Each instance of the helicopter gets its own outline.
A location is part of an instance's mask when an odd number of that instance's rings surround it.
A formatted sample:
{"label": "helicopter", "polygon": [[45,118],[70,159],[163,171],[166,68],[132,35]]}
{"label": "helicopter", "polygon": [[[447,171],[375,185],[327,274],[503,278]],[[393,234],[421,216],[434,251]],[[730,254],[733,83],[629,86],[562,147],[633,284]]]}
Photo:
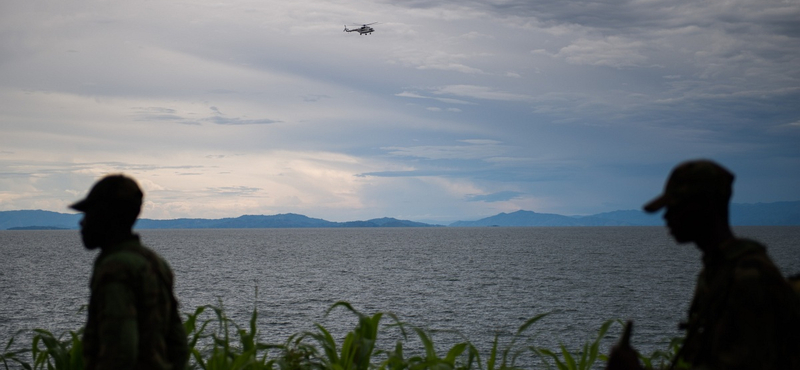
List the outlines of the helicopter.
{"label": "helicopter", "polygon": [[377,23],[379,22],[374,22],[372,23],[364,24],[357,28],[350,29],[349,30],[345,24],[345,26],[343,32],[352,32],[356,31],[361,35],[367,34],[368,35],[374,32],[374,28],[369,26]]}

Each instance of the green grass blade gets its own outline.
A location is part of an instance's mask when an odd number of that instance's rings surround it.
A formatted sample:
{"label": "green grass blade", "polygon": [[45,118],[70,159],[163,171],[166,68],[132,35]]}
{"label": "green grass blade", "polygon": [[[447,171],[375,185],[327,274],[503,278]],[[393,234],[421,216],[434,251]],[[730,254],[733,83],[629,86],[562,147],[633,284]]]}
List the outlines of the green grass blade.
{"label": "green grass blade", "polygon": [[533,324],[544,318],[546,316],[550,314],[548,313],[544,313],[535,316],[529,319],[517,330],[516,335],[519,336]]}
{"label": "green grass blade", "polygon": [[553,352],[547,349],[541,348],[537,348],[534,353],[546,355],[545,356],[541,356],[544,360],[548,357],[552,358],[556,364],[557,367],[561,370],[570,370],[566,364],[560,360],[560,358]]}
{"label": "green grass blade", "polygon": [[587,370],[589,368],[588,364],[589,356],[589,343],[584,343],[581,353],[580,359],[579,360],[577,364],[577,369],[583,370]]}
{"label": "green grass blade", "polygon": [[422,342],[426,353],[426,359],[430,360],[431,359],[436,359],[437,357],[432,340],[430,338],[423,329],[419,328],[414,328],[414,332],[415,331]]}
{"label": "green grass blade", "polygon": [[337,352],[337,346],[335,341],[329,332],[326,328],[319,324],[314,324],[322,335],[320,336],[314,336],[320,344],[321,344],[326,355],[329,363],[339,363],[340,361],[339,356]]}
{"label": "green grass blade", "polygon": [[589,355],[587,361],[587,368],[591,366],[597,359],[599,354],[599,347],[602,340],[605,336],[611,325],[615,323],[621,323],[624,328],[624,323],[620,320],[615,320],[606,320],[601,326],[598,332],[598,334],[595,340],[591,345],[589,351]]}
{"label": "green grass blade", "polygon": [[560,345],[561,352],[568,369],[570,370],[574,370],[576,369],[576,365],[575,361],[573,357],[563,344]]}
{"label": "green grass blade", "polygon": [[82,331],[80,330],[77,332],[70,332],[71,340],[71,347],[69,352],[70,362],[70,369],[79,370],[84,369],[83,354],[83,343],[81,339]]}
{"label": "green grass blade", "polygon": [[491,349],[489,358],[487,362],[487,370],[494,370],[495,368],[495,364],[497,357],[497,351],[499,335],[497,333],[494,338],[493,344]]}
{"label": "green grass blade", "polygon": [[456,358],[462,354],[467,348],[467,343],[459,343],[452,347],[448,352],[444,360],[447,363],[454,366]]}
{"label": "green grass blade", "polygon": [[347,308],[347,309],[360,317],[364,315],[359,312],[359,311],[355,310],[349,302],[343,301],[338,301],[335,303],[330,307],[328,309],[325,313],[326,317],[331,311],[337,307],[341,306]]}

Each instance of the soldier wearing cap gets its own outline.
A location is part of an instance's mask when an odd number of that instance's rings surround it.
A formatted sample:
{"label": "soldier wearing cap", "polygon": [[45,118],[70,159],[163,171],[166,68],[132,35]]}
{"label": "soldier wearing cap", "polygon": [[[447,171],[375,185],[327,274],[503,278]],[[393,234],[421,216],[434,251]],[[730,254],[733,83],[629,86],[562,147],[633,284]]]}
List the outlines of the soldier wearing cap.
{"label": "soldier wearing cap", "polygon": [[[665,208],[664,218],[672,236],[679,244],[694,243],[702,253],[702,269],[697,279],[694,295],[688,314],[688,321],[680,325],[687,331],[683,345],[674,362],[680,361],[695,369],[800,369],[800,342],[796,328],[797,296],[766,253],[765,247],[756,241],[735,237],[729,224],[729,203],[732,193],[733,174],[718,164],[708,160],[695,160],[682,163],[673,170],[662,194],[644,206],[646,212],[653,213]],[[624,352],[634,350],[629,347],[612,350],[611,358],[627,358]]]}
{"label": "soldier wearing cap", "polygon": [[83,243],[88,250],[101,249],[95,262],[90,284],[91,294],[86,325],[83,338],[85,368],[91,370],[126,369],[179,370],[185,368],[188,358],[188,348],[186,335],[177,310],[178,303],[173,294],[173,274],[168,264],[154,252],[141,244],[139,237],[131,231],[141,209],[143,194],[135,181],[123,175],[109,175],[97,182],[93,187],[86,198],[69,207],[85,214],[80,224]]}

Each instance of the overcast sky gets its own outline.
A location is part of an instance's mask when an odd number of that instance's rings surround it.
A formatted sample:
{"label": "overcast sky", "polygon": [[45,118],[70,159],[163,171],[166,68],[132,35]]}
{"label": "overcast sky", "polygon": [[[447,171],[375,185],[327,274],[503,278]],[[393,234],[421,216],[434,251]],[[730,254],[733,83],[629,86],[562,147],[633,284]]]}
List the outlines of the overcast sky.
{"label": "overcast sky", "polygon": [[[251,214],[298,213],[335,222],[385,217],[446,223],[519,210],[576,215],[638,208],[659,193],[671,168],[685,159],[713,158],[736,173],[734,202],[747,203],[800,200],[800,4],[797,0],[623,1],[506,0],[382,1],[73,1],[7,0],[0,3],[0,210],[41,209],[62,212],[104,174],[121,172],[135,177],[146,193],[142,217],[160,219],[187,217],[219,218]],[[343,32],[344,25],[378,22],[372,35]]]}

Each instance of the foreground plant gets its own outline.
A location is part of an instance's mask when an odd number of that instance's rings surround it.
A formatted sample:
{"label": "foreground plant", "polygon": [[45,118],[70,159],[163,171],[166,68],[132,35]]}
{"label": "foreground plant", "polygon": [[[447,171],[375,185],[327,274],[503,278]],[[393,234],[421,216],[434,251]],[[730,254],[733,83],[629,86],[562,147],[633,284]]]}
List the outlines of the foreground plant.
{"label": "foreground plant", "polygon": [[[618,320],[608,320],[601,325],[594,340],[585,343],[579,351],[570,351],[562,344],[557,351],[530,344],[532,337],[524,335],[548,314],[541,314],[529,319],[519,327],[507,345],[501,349],[497,334],[483,362],[480,350],[467,340],[457,343],[441,353],[436,350],[431,333],[423,328],[415,327],[401,321],[393,314],[380,312],[370,315],[359,312],[346,302],[341,301],[332,305],[326,312],[326,316],[340,306],[358,317],[358,323],[338,341],[322,324],[314,323],[314,330],[291,335],[284,343],[270,344],[258,341],[257,308],[253,309],[247,326],[240,326],[226,315],[222,304],[200,306],[187,315],[184,323],[191,353],[188,369],[219,370],[507,370],[523,369],[517,364],[522,355],[538,358],[545,369],[572,370],[589,370],[600,361],[607,361],[606,355],[600,353],[600,343],[614,323],[622,323]],[[83,369],[82,356],[81,330],[68,332],[57,337],[45,330],[35,329],[29,348],[12,349],[16,335],[9,340],[0,356],[0,361],[6,370],[13,368],[59,370]],[[647,368],[667,368],[680,344],[680,339],[674,339],[666,350],[640,357]],[[376,348],[379,334],[387,330],[399,330],[399,338],[391,349]],[[413,347],[416,352],[408,353],[407,344],[416,337],[422,346]],[[381,326],[381,321],[386,316],[393,320],[390,324]]]}
{"label": "foreground plant", "polygon": [[[0,358],[5,368],[9,370],[9,364],[14,363],[28,370],[44,369],[53,370],[84,370],[82,353],[83,349],[81,338],[83,330],[71,331],[56,338],[50,331],[42,329],[34,329],[30,348],[9,350],[14,341],[14,336],[9,340]],[[32,366],[28,361],[28,357],[33,361]],[[29,353],[31,356],[21,356]]]}
{"label": "foreground plant", "polygon": [[592,368],[598,359],[607,361],[607,356],[599,353],[599,346],[601,341],[605,336],[611,325],[615,323],[622,323],[618,320],[607,320],[602,324],[594,341],[584,343],[582,350],[577,353],[570,352],[563,344],[560,344],[560,355],[553,351],[545,348],[537,347],[530,347],[531,351],[543,359],[546,366],[549,370],[552,364],[547,360],[553,360],[559,370],[587,370]]}
{"label": "foreground plant", "polygon": [[[9,363],[25,364],[21,359],[19,359],[19,355],[29,352],[29,350],[25,348],[21,349],[11,350],[11,347],[14,343],[16,335],[11,337],[4,348],[3,352],[0,355],[0,360],[6,370],[10,369],[9,368]],[[26,368],[30,368],[29,364]],[[18,331],[17,335],[20,333]]]}
{"label": "foreground plant", "polygon": [[[188,314],[184,326],[188,336],[188,341],[192,358],[190,362],[190,368],[198,368],[206,370],[231,370],[250,369],[254,370],[271,369],[270,362],[267,358],[267,351],[272,347],[257,341],[257,308],[253,310],[249,323],[249,331],[228,318],[220,301],[219,307],[209,305],[198,307],[192,314]],[[198,323],[199,317],[209,308],[215,315]],[[209,333],[205,332],[212,323],[217,323],[215,332]],[[259,352],[263,352],[262,357],[258,358]],[[232,327],[235,332],[231,333]],[[238,343],[234,341],[238,338]]]}

